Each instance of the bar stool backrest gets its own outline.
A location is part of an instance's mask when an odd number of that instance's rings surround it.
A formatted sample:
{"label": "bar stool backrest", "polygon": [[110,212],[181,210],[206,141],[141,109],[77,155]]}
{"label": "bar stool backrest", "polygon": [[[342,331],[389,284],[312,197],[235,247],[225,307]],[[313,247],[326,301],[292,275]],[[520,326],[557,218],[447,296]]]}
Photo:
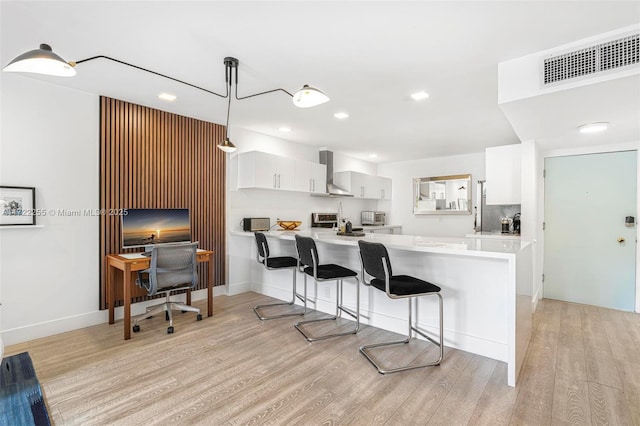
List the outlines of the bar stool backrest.
{"label": "bar stool backrest", "polygon": [[314,266],[314,258],[317,264],[319,264],[317,248],[315,242],[312,238],[295,235],[297,251],[298,251],[298,258],[300,259],[300,263],[305,266]]}
{"label": "bar stool backrest", "polygon": [[265,259],[269,257],[269,248],[266,237],[263,233],[257,232],[254,233],[255,237],[258,251],[259,257],[263,259],[262,262],[264,262],[264,258]]}
{"label": "bar stool backrest", "polygon": [[363,267],[366,273],[376,278],[384,281],[386,278],[382,259],[385,259],[388,272],[390,276],[393,276],[388,252],[386,248],[383,244],[363,241],[364,240],[358,240]]}

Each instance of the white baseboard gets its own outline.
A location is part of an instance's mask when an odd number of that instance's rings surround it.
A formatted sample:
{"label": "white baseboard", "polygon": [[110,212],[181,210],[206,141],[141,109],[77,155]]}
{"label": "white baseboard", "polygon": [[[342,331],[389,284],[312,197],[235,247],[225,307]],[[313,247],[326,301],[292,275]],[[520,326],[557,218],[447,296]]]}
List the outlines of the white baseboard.
{"label": "white baseboard", "polygon": [[248,281],[246,282],[233,283],[227,285],[227,295],[231,296],[243,293],[245,292],[254,291],[254,284]]}
{"label": "white baseboard", "polygon": [[[108,310],[98,310],[73,316],[51,320],[11,329],[1,331],[2,340],[5,346],[17,344],[32,340],[83,328],[101,324],[108,323]],[[131,305],[131,315],[134,316],[144,313],[147,306],[159,303],[157,299],[143,302],[137,303]],[[206,299],[207,293],[207,289],[197,290],[192,292],[192,300],[195,301]],[[224,295],[228,292],[225,286],[215,286],[213,289],[214,296]],[[122,320],[124,316],[124,307],[117,307],[114,312],[115,320]],[[185,295],[171,297],[175,300],[185,300]]]}

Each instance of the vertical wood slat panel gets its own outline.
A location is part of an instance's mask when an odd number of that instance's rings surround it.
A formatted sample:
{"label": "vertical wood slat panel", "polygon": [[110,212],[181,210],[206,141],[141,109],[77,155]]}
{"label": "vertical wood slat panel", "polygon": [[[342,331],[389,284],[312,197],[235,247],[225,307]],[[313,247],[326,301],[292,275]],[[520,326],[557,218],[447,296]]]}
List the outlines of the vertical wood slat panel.
{"label": "vertical wood slat panel", "polygon": [[[210,279],[216,285],[225,285],[225,177],[226,155],[215,147],[224,134],[223,126],[173,114],[101,96],[100,103],[100,208],[106,213],[100,215],[100,255],[102,260],[107,254],[122,252],[120,216],[108,212],[129,208],[189,208],[191,215],[192,240],[200,242],[200,247],[214,250],[214,276],[210,278],[205,264],[199,264],[199,289],[204,289]],[[101,261],[100,286],[100,308],[106,310],[106,269]],[[145,300],[144,293],[134,293],[132,302]],[[122,306],[122,291],[116,293],[116,306]],[[122,289],[121,276],[116,273],[116,289]]]}

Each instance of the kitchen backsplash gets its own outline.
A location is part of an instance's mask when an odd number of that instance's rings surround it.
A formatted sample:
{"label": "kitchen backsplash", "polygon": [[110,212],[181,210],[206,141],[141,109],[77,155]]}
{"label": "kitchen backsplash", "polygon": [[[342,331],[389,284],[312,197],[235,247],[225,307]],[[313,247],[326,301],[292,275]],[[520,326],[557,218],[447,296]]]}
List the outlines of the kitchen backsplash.
{"label": "kitchen backsplash", "polygon": [[520,213],[521,209],[521,205],[517,204],[512,205],[484,205],[483,208],[481,222],[481,228],[477,231],[490,232],[501,232],[501,218],[507,217],[512,218],[516,213]]}

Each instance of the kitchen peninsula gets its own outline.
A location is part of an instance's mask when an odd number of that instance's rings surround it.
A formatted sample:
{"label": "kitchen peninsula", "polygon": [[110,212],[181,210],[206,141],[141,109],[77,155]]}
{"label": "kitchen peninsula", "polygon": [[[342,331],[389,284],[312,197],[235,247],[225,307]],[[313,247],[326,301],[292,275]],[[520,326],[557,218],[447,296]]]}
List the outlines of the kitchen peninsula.
{"label": "kitchen peninsula", "polygon": [[[295,255],[295,234],[313,237],[316,241],[322,263],[336,263],[357,271],[361,269],[357,243],[358,239],[383,243],[388,249],[394,273],[412,275],[429,281],[441,287],[444,301],[444,345],[505,362],[508,367],[508,385],[514,386],[523,362],[531,333],[532,252],[530,243],[514,240],[432,237],[371,233],[359,238],[336,235],[332,230],[298,230],[266,232],[273,255]],[[251,290],[284,300],[290,297],[291,272],[273,271],[267,275],[256,261],[255,241],[251,232],[233,231],[229,239],[229,293]],[[361,322],[402,334],[406,329],[406,301],[389,299],[383,292],[361,284]],[[416,316],[419,327],[429,333],[437,331],[437,301],[428,298],[419,298]],[[335,287],[309,285],[309,308],[329,313],[334,307]],[[344,283],[344,305],[355,307],[355,284]],[[298,282],[302,283],[302,276],[298,275]]]}

